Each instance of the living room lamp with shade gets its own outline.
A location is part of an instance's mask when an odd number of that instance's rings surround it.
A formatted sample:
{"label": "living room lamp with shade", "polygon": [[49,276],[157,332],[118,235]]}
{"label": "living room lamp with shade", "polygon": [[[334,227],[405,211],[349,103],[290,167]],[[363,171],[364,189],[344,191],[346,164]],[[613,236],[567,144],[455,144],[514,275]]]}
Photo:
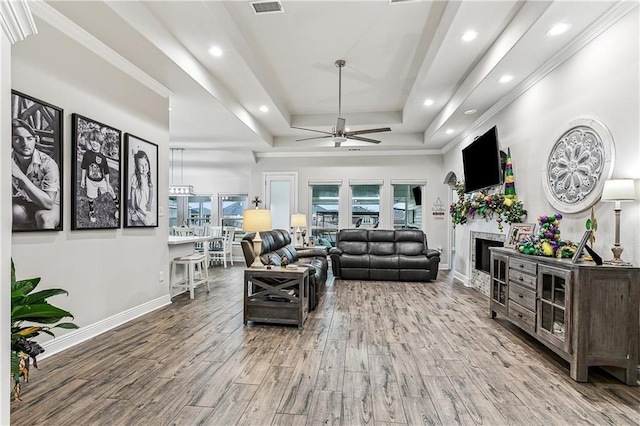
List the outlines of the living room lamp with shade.
{"label": "living room lamp with shade", "polygon": [[306,228],[307,224],[306,215],[297,213],[291,215],[291,226],[296,228],[295,234],[296,238],[296,245],[303,245],[301,241],[301,232],[300,227]]}
{"label": "living room lamp with shade", "polygon": [[620,203],[623,201],[636,201],[637,198],[634,179],[611,179],[605,181],[601,201],[615,202],[614,210],[615,212],[615,240],[614,245],[611,249],[613,253],[613,259],[604,262],[608,264],[622,266],[629,266],[632,264],[622,260],[621,255],[623,248],[620,243],[620,217],[621,207]]}
{"label": "living room lamp with shade", "polygon": [[254,252],[256,255],[250,268],[264,268],[260,256],[262,249],[262,240],[260,236],[260,231],[264,231],[271,230],[272,226],[270,210],[255,208],[257,209],[248,209],[243,211],[243,231],[248,232],[255,232],[255,235],[253,239]]}

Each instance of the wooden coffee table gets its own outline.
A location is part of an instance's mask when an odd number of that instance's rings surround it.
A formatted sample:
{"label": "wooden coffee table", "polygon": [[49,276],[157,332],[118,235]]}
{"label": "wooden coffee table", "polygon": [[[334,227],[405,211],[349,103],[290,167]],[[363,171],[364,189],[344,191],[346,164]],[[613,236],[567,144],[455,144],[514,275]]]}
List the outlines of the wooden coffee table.
{"label": "wooden coffee table", "polygon": [[248,321],[264,323],[289,324],[295,324],[301,329],[308,314],[309,282],[309,269],[305,267],[299,267],[295,269],[289,269],[277,267],[270,269],[247,268],[244,273],[244,324],[247,325]]}

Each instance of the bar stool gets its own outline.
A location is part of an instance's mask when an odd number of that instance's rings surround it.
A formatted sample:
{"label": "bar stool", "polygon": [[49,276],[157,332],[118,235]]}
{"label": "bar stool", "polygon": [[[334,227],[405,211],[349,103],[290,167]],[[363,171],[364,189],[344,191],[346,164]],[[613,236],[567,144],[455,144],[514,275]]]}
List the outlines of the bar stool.
{"label": "bar stool", "polygon": [[[173,291],[175,288],[186,291],[188,289],[190,293],[190,299],[194,299],[194,288],[201,284],[206,283],[208,293],[210,290],[206,255],[202,253],[195,253],[193,254],[173,259],[170,265],[170,298],[172,298],[174,293]],[[177,274],[177,270],[180,265],[184,266],[184,279],[180,280]]]}

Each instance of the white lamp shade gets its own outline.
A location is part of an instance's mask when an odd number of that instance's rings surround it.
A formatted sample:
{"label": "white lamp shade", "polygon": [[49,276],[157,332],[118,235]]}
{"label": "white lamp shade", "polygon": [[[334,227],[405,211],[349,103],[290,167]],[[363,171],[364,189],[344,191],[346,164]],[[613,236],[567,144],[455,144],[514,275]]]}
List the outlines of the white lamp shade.
{"label": "white lamp shade", "polygon": [[605,182],[601,199],[603,201],[609,201],[613,202],[618,201],[636,201],[636,196],[635,183],[633,179],[610,179]]}
{"label": "white lamp shade", "polygon": [[291,217],[291,227],[305,227],[307,226],[306,215],[302,214],[292,214]]}
{"label": "white lamp shade", "polygon": [[270,210],[262,209],[249,209],[243,211],[243,231],[250,232],[255,232],[262,231],[271,230],[272,226]]}

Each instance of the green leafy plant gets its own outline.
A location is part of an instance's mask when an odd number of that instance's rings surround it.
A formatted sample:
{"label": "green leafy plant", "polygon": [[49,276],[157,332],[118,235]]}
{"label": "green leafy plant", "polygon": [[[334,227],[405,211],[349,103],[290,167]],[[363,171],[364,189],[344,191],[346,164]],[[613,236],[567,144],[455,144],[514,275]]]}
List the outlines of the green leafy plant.
{"label": "green leafy plant", "polygon": [[512,223],[522,223],[527,213],[522,202],[516,200],[514,196],[502,194],[488,194],[484,192],[479,192],[472,195],[465,194],[464,189],[464,185],[460,182],[456,182],[456,191],[459,199],[449,207],[453,225],[465,224],[469,218],[479,217],[488,220],[495,218],[498,225],[499,231],[503,230],[503,222]]}
{"label": "green leafy plant", "polygon": [[33,292],[40,282],[40,278],[33,278],[17,281],[14,264],[12,260],[11,267],[11,372],[14,382],[14,400],[19,401],[20,387],[20,376],[28,382],[28,374],[30,359],[34,360],[34,365],[37,369],[36,356],[44,350],[32,339],[43,333],[53,336],[52,328],[71,329],[77,329],[78,326],[70,322],[59,322],[64,318],[73,318],[72,314],[47,302],[50,297],[63,294],[68,295],[68,291],[56,288]]}

